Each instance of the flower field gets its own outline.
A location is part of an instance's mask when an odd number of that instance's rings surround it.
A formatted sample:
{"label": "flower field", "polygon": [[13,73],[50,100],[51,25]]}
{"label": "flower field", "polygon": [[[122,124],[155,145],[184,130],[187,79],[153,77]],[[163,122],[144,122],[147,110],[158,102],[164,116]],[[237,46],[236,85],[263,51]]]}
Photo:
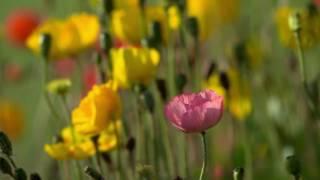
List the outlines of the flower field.
{"label": "flower field", "polygon": [[0,180],[90,180],[239,180],[320,180],[320,60],[320,0],[274,0],[264,1],[242,0],[27,0],[3,0],[0,7]]}

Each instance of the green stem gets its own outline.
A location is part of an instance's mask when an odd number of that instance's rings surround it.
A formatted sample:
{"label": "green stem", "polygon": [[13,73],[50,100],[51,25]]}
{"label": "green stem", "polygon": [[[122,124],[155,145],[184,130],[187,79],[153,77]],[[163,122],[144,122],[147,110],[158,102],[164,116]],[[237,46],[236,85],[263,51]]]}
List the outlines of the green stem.
{"label": "green stem", "polygon": [[201,172],[199,178],[199,180],[204,180],[206,168],[207,166],[207,148],[206,137],[206,133],[204,132],[201,133],[202,138],[203,148],[203,160]]}
{"label": "green stem", "polygon": [[253,167],[252,160],[253,162],[252,155],[252,154],[250,146],[250,140],[246,130],[246,125],[243,123],[240,124],[242,133],[241,131],[242,136],[241,137],[242,139],[245,157],[245,164],[246,174],[247,180],[252,180],[253,171]]}
{"label": "green stem", "polygon": [[299,180],[300,178],[300,176],[299,175],[295,175],[294,178],[294,180]]}

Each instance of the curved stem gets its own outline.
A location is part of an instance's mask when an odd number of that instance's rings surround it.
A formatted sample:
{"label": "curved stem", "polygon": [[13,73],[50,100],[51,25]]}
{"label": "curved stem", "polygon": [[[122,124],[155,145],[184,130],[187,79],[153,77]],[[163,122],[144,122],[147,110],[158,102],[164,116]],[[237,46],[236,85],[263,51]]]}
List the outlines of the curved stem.
{"label": "curved stem", "polygon": [[203,132],[201,133],[203,145],[203,162],[201,171],[200,175],[199,180],[204,180],[206,167],[207,165],[207,152],[206,148],[207,148],[205,132]]}

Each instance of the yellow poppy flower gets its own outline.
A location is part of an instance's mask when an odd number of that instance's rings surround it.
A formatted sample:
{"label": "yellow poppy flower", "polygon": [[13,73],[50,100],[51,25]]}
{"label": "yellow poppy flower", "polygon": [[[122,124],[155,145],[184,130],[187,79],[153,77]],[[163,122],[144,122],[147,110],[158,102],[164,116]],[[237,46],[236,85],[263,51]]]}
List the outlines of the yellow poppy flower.
{"label": "yellow poppy flower", "polygon": [[143,21],[142,16],[141,8],[137,7],[118,9],[114,10],[112,14],[111,25],[113,35],[123,41],[138,44],[136,43],[141,43],[140,42],[143,37],[143,33],[149,33],[143,29],[145,27],[147,31],[149,24],[156,21],[161,23],[162,37],[165,40],[167,36],[167,22],[165,9],[161,6],[146,6],[145,11],[145,22]]}
{"label": "yellow poppy flower", "polygon": [[109,123],[112,123],[112,121],[120,118],[121,107],[120,106],[120,98],[116,91],[112,89],[109,84],[104,84],[102,85],[95,85],[89,92],[87,96],[82,99],[79,106],[73,110],[72,115],[72,121],[76,131],[81,134],[88,135],[94,135],[99,133],[107,127]]}
{"label": "yellow poppy flower", "polygon": [[[98,19],[95,15],[91,15],[83,13],[80,14],[72,15],[71,17],[65,20],[50,19],[45,21],[38,27],[35,30],[28,38],[26,42],[28,48],[29,48],[37,54],[40,54],[41,48],[40,39],[41,35],[45,33],[50,34],[52,39],[51,44],[49,57],[55,59],[71,55],[77,53],[86,48],[88,48],[94,44],[98,36],[100,29]],[[83,22],[86,22],[86,27],[83,26]]]}
{"label": "yellow poppy flower", "polygon": [[156,74],[157,70],[160,60],[160,54],[156,49],[140,48],[128,47],[130,48],[126,48],[112,49],[111,51],[111,55],[113,67],[113,79],[120,86],[118,87],[127,88],[134,84],[147,84],[153,79]]}
{"label": "yellow poppy flower", "polygon": [[[73,23],[76,27],[77,30],[79,34],[80,40],[80,48],[82,49],[87,48],[93,45],[97,41],[100,30],[99,20],[97,16],[85,13],[79,13],[81,14],[76,14],[69,17],[67,20],[69,23]],[[84,23],[85,21],[85,25],[84,27]]]}
{"label": "yellow poppy flower", "polygon": [[225,100],[225,105],[234,118],[238,120],[244,120],[251,114],[252,110],[252,105],[248,83],[247,83],[241,79],[240,80],[240,75],[238,71],[233,68],[231,68],[226,72],[227,74],[230,86],[228,90],[228,91],[224,89],[220,80],[220,77],[218,73],[213,73],[204,84],[204,88],[212,89],[212,90],[216,91],[219,95],[223,95]]}
{"label": "yellow poppy flower", "polygon": [[181,13],[178,7],[174,5],[168,8],[168,25],[171,30],[175,31],[179,29],[181,25],[181,16],[180,12]]}
{"label": "yellow poppy flower", "polygon": [[62,141],[54,144],[46,144],[44,148],[44,149],[48,154],[50,156],[55,159],[59,160],[70,159],[84,159],[89,157],[95,154],[96,150],[94,144],[88,136],[83,136],[79,134],[73,129],[70,127],[68,127],[63,129],[61,133]]}
{"label": "yellow poppy flower", "polygon": [[75,52],[75,49],[79,49],[80,39],[75,25],[70,23],[66,23],[63,21],[59,20],[55,20],[51,19],[53,20],[48,20],[46,21],[37,28],[28,38],[26,42],[27,42],[27,47],[34,51],[36,54],[40,54],[41,49],[40,40],[41,35],[45,33],[50,34],[52,40],[51,45],[50,52],[49,56],[52,58],[58,58]]}
{"label": "yellow poppy flower", "polygon": [[294,35],[289,26],[288,21],[290,15],[297,11],[300,12],[301,24],[301,44],[303,48],[310,48],[314,46],[319,42],[320,36],[320,16],[317,14],[313,14],[307,9],[295,9],[288,7],[284,6],[286,7],[281,7],[276,10],[275,17],[275,21],[277,26],[278,32],[279,37],[281,42],[284,46],[292,48],[296,48],[296,44]]}
{"label": "yellow poppy flower", "polygon": [[143,33],[142,28],[141,28],[143,24],[142,22],[140,10],[139,8],[131,8],[127,9],[119,9],[115,10],[112,12],[111,21],[111,26],[113,35],[123,41],[135,43],[139,43],[141,39]]}
{"label": "yellow poppy flower", "polygon": [[187,0],[187,8],[188,16],[197,18],[199,26],[199,32],[200,32],[199,36],[201,41],[203,41],[210,37],[217,28],[225,24],[233,21],[238,15],[239,4],[238,0],[223,0],[225,1],[217,0]]}
{"label": "yellow poppy flower", "polygon": [[21,107],[19,106],[18,105],[6,100],[0,100],[0,130],[6,133],[12,139],[17,139],[21,134],[23,130],[23,113]]}
{"label": "yellow poppy flower", "polygon": [[99,137],[98,142],[99,151],[104,152],[110,151],[111,150],[117,147],[120,143],[120,137],[122,130],[122,124],[120,120],[117,120],[112,123],[110,123],[106,129],[101,132]]}

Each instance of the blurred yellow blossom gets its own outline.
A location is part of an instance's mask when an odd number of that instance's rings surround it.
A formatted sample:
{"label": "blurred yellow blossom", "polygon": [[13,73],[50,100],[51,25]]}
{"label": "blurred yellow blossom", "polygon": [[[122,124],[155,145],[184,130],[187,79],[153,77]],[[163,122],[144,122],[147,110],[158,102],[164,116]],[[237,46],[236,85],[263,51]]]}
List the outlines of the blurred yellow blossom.
{"label": "blurred yellow blossom", "polygon": [[320,15],[317,13],[313,13],[308,9],[295,9],[285,6],[277,9],[275,13],[275,20],[277,27],[280,40],[283,45],[291,48],[295,48],[296,44],[294,35],[289,26],[288,20],[291,14],[298,12],[300,13],[301,23],[301,44],[303,48],[310,48],[317,44],[319,42],[320,38]]}
{"label": "blurred yellow blossom", "polygon": [[181,13],[178,7],[174,5],[168,8],[168,25],[171,30],[178,30],[180,28],[181,24],[181,16],[180,12]]}
{"label": "blurred yellow blossom", "polygon": [[200,36],[200,40],[203,41],[210,37],[214,31],[218,29],[218,27],[231,22],[238,16],[239,2],[238,0],[196,0],[198,1],[192,0],[187,0],[187,8],[188,16],[193,17],[194,17],[198,20]]}
{"label": "blurred yellow blossom", "polygon": [[[69,18],[65,20],[49,19],[45,21],[35,29],[35,30],[28,38],[26,42],[28,48],[29,48],[37,54],[40,54],[40,36],[45,33],[50,34],[52,39],[50,51],[50,58],[59,58],[70,55],[74,54],[86,48],[88,48],[94,44],[98,36],[100,29],[98,18],[94,15],[81,13],[79,14],[73,15]],[[84,27],[83,22],[87,22]]]}
{"label": "blurred yellow blossom", "polygon": [[142,35],[143,32],[141,28],[143,24],[142,22],[140,10],[139,8],[131,8],[129,9],[121,9],[115,10],[112,12],[111,23],[112,32],[116,38],[118,38],[121,40],[128,42],[139,43],[141,39]]}
{"label": "blurred yellow blossom", "polygon": [[24,125],[23,122],[23,113],[21,107],[16,104],[6,100],[0,100],[0,130],[6,133],[9,137],[13,139],[17,139],[21,134],[23,130]]}
{"label": "blurred yellow blossom", "polygon": [[223,86],[223,83],[221,82],[221,78],[219,73],[215,72],[211,74],[207,81],[204,84],[204,88],[212,89],[212,90],[216,91],[219,95],[223,95],[225,100],[225,105],[235,119],[240,120],[244,120],[251,114],[252,110],[252,104],[248,82],[247,82],[240,78],[241,77],[238,71],[234,68],[229,68],[226,74],[228,78],[229,87],[226,90]]}
{"label": "blurred yellow blossom", "polygon": [[61,135],[60,135],[62,139],[56,143],[54,144],[46,144],[44,148],[50,157],[60,160],[69,159],[84,159],[94,155],[96,150],[94,144],[88,136],[83,136],[79,134],[74,130],[71,127],[67,127],[62,130]]}
{"label": "blurred yellow blossom", "polygon": [[156,49],[127,47],[129,48],[125,48],[113,49],[111,51],[111,55],[113,67],[113,77],[114,81],[118,83],[119,87],[127,88],[131,85],[136,84],[147,84],[153,79],[156,74],[157,70],[160,60],[160,53]]}
{"label": "blurred yellow blossom", "polygon": [[[125,8],[121,9],[117,9],[113,11],[111,21],[112,26],[111,26],[114,36],[118,38],[123,41],[138,44],[143,37],[144,33],[148,33],[147,31],[149,24],[156,21],[161,24],[162,35],[164,40],[167,39],[167,16],[165,10],[163,6],[146,6],[145,10],[144,15],[139,7]],[[145,17],[145,20],[142,18]]]}
{"label": "blurred yellow blossom", "polygon": [[119,145],[121,141],[119,140],[121,135],[122,129],[122,125],[121,120],[115,120],[114,122],[109,124],[106,129],[101,132],[98,141],[99,151],[104,152],[110,151],[111,150],[115,148]]}
{"label": "blurred yellow blossom", "polygon": [[120,98],[116,91],[111,86],[112,84],[108,83],[110,84],[95,85],[89,92],[86,97],[81,100],[80,105],[73,110],[72,115],[72,121],[76,131],[81,134],[90,135],[95,135],[99,133],[107,127],[111,123],[115,120],[120,118],[121,107],[120,102]]}

